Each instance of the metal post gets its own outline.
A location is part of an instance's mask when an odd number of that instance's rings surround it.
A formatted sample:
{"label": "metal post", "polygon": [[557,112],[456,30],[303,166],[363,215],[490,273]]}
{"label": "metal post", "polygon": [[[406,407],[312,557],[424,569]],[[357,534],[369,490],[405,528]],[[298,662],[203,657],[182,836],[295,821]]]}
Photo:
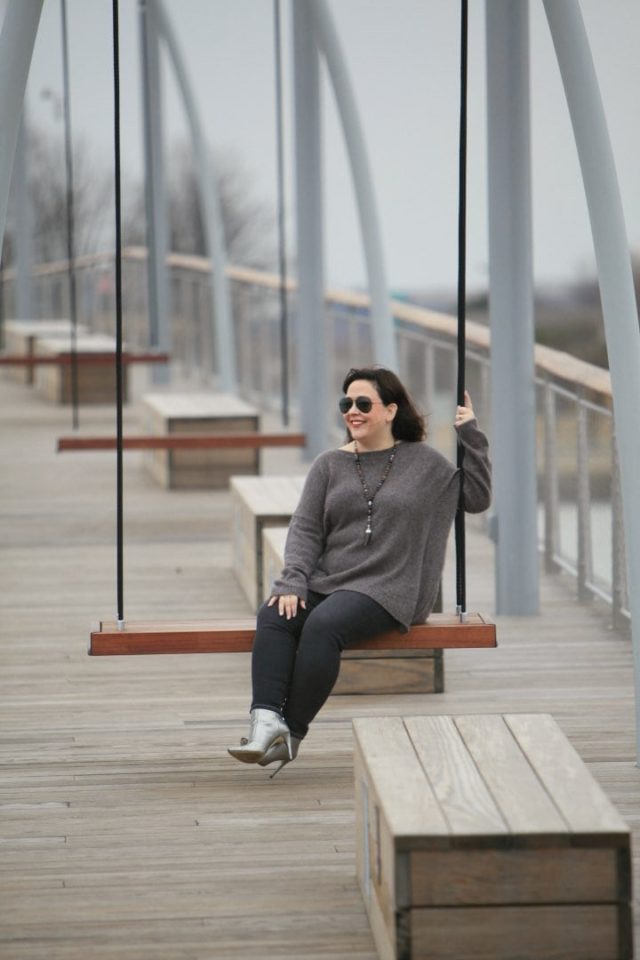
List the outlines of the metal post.
{"label": "metal post", "polygon": [[[168,247],[168,236],[164,158],[160,54],[156,12],[153,0],[139,0],[139,11],[142,77],[145,181],[145,202],[147,222],[149,323],[149,344],[163,351],[171,351],[171,333],[168,308],[169,296],[166,262]],[[154,383],[166,383],[169,379],[170,370],[169,365],[152,365],[151,378]]]}
{"label": "metal post", "polygon": [[329,438],[328,415],[328,337],[324,306],[323,232],[322,185],[321,156],[322,152],[319,78],[319,59],[310,0],[297,0],[292,6],[294,53],[296,196],[298,275],[298,307],[297,318],[298,384],[302,430],[307,436],[306,455],[312,458],[326,448]]}
{"label": "metal post", "polygon": [[593,569],[590,512],[590,493],[588,429],[588,412],[583,402],[584,396],[584,388],[577,388],[577,420],[576,424],[577,456],[577,574],[578,596],[581,602],[587,602],[591,596],[588,586],[593,580]]}
{"label": "metal post", "polygon": [[21,119],[24,96],[43,0],[8,0],[0,37],[0,239],[4,236],[6,221],[7,206],[13,165]]}
{"label": "metal post", "polygon": [[614,629],[620,629],[625,623],[622,612],[626,596],[625,559],[625,544],[620,481],[620,471],[615,430],[612,428],[611,437],[611,543],[612,625]]}
{"label": "metal post", "polygon": [[528,1],[492,0],[486,6],[490,281],[492,448],[494,479],[494,532],[496,536],[496,613],[510,615],[531,615],[539,612],[538,570],[534,353],[530,149]]}
{"label": "metal post", "polygon": [[155,7],[158,19],[158,27],[168,49],[185,109],[193,148],[195,169],[203,215],[203,226],[208,256],[211,262],[211,289],[213,310],[212,323],[220,385],[224,391],[234,392],[237,388],[236,360],[230,291],[226,270],[225,244],[221,204],[217,189],[215,171],[207,149],[185,65],[163,4],[160,0],[155,0]]}
{"label": "metal post", "polygon": [[621,481],[636,690],[636,745],[640,759],[640,593],[636,588],[640,580],[640,505],[637,494],[637,486],[640,475],[640,445],[637,438],[637,412],[640,407],[640,332],[629,249],[614,160],[595,70],[579,5],[575,0],[564,0],[560,3],[543,0],[565,90],[581,167],[591,224],[598,272],[611,379]]}
{"label": "metal post", "polygon": [[394,322],[389,298],[381,231],[377,213],[377,208],[363,131],[346,63],[328,5],[325,0],[313,0],[311,7],[314,18],[318,44],[325,58],[332,84],[343,129],[359,216],[361,234],[367,271],[370,299],[370,313],[375,361],[394,370],[398,370],[398,362]]}
{"label": "metal post", "polygon": [[549,382],[546,378],[543,387],[544,443],[544,542],[545,570],[549,573],[557,572],[557,564],[555,559],[558,549],[559,505],[558,472],[558,463],[556,437],[557,424],[556,409],[556,396]]}

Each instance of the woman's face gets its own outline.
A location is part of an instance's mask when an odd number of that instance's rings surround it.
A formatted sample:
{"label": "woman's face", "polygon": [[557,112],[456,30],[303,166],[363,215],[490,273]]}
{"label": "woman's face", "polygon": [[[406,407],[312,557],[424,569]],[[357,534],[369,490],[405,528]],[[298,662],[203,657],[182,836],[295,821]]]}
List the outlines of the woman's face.
{"label": "woman's face", "polygon": [[356,380],[351,383],[346,392],[346,396],[354,401],[359,397],[366,397],[373,403],[369,412],[360,411],[354,402],[343,418],[352,438],[366,445],[372,446],[388,438],[392,423],[398,406],[393,403],[387,406],[382,402],[374,383],[368,380]]}

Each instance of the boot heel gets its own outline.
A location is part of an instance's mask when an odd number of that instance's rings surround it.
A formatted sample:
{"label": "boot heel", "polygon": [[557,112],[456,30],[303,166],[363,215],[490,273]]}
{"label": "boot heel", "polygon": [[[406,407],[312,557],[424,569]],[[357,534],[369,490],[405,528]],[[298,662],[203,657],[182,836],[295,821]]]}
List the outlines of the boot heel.
{"label": "boot heel", "polygon": [[257,762],[262,766],[266,766],[276,761],[280,761],[280,764],[273,774],[269,775],[272,780],[278,772],[286,765],[297,757],[301,740],[294,735],[291,738],[291,745],[287,744],[284,739],[270,748],[262,759]]}
{"label": "boot heel", "polygon": [[280,764],[277,768],[273,773],[269,775],[269,779],[273,780],[275,777],[290,760],[285,759],[280,762]]}

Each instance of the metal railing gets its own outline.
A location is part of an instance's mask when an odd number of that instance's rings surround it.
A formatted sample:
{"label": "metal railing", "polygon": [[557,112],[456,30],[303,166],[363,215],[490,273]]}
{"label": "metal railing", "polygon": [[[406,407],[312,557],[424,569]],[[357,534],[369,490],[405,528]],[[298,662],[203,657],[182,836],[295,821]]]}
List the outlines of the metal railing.
{"label": "metal railing", "polygon": [[[565,570],[576,578],[578,599],[600,598],[609,604],[616,628],[629,621],[624,555],[624,530],[609,373],[561,352],[536,346],[536,408],[538,443],[539,541],[547,571]],[[453,317],[394,301],[393,306],[401,378],[428,417],[430,442],[453,458],[455,438],[450,426],[456,384],[456,322]],[[281,380],[279,279],[274,275],[231,266],[227,271],[231,286],[240,394],[267,410],[278,411]],[[175,254],[168,257],[172,327],[172,357],[187,378],[214,385],[216,365],[208,260]],[[326,296],[330,382],[337,394],[347,368],[374,362],[368,296],[345,291],[329,291]],[[95,331],[113,333],[114,317],[113,258],[108,255],[76,259],[78,322]],[[150,347],[147,304],[146,249],[134,248],[123,251],[123,292],[126,342],[132,347]],[[467,321],[467,381],[480,422],[490,433],[489,331],[485,325]],[[68,315],[67,263],[63,262],[36,267],[33,276],[37,316],[54,318]],[[295,343],[297,304],[295,284],[287,284],[291,328],[289,366],[291,396],[295,399],[297,377]],[[13,316],[15,277],[10,269],[0,275],[3,317]],[[336,415],[335,429],[338,437],[342,421]]]}

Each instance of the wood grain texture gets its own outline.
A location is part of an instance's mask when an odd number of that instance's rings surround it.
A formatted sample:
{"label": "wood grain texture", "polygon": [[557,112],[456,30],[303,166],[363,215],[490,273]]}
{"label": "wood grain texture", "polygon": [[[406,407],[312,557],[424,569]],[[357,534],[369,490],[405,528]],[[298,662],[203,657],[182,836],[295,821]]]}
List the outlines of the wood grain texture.
{"label": "wood grain texture", "polygon": [[550,716],[533,716],[526,714],[514,714],[505,716],[505,721],[541,782],[561,812],[572,833],[574,843],[579,841],[586,845],[602,843],[616,843],[628,849],[629,842],[629,829],[600,786],[593,778],[576,752]]}
{"label": "wood grain texture", "polygon": [[[366,848],[358,854],[358,875],[375,938],[383,955],[391,948],[393,959],[436,956],[450,960],[473,956],[524,957],[572,956],[615,957],[631,955],[629,862],[628,857],[629,830],[551,717],[546,714],[426,716],[405,718],[402,738],[397,717],[354,720],[356,796],[361,807],[355,839]],[[408,838],[403,831],[404,824],[419,825],[421,816],[423,829]],[[586,921],[577,939],[574,929],[578,916]]]}
{"label": "wood grain texture", "polygon": [[[175,434],[163,436],[128,436],[123,438],[123,450],[192,450],[255,449],[267,447],[285,447],[304,446],[306,439],[303,433],[218,433],[216,434]],[[57,452],[99,450],[115,450],[117,441],[115,437],[81,437],[74,436],[57,438]]]}
{"label": "wood grain texture", "polygon": [[402,658],[398,657],[372,656],[371,653],[380,653],[372,650],[369,656],[342,658],[339,678],[331,693],[338,695],[353,695],[374,696],[398,694],[426,694],[435,693],[437,680],[434,654],[422,658],[410,657]]}
{"label": "wood grain texture", "polygon": [[481,771],[488,788],[508,826],[512,841],[522,845],[529,843],[534,845],[556,843],[561,846],[569,843],[569,825],[558,810],[552,798],[540,782],[511,734],[502,717],[497,714],[455,717],[455,723],[470,755]]}
{"label": "wood grain texture", "polygon": [[434,844],[448,845],[449,827],[434,792],[416,758],[413,746],[400,717],[355,719],[353,723],[354,737],[364,764],[364,770],[356,770],[356,776],[365,777],[380,807],[381,813],[394,839],[396,850],[411,849],[425,837],[429,837]]}
{"label": "wood grain texture", "polygon": [[[95,656],[244,652],[251,651],[255,627],[255,618],[235,621],[218,620],[183,622],[126,621],[123,629],[119,629],[116,621],[105,621],[90,633],[90,653]],[[434,613],[426,624],[413,626],[407,633],[393,632],[353,644],[349,650],[424,649],[491,647],[496,645],[494,624],[486,622],[481,614],[470,614],[467,622],[463,624],[454,616]]]}
{"label": "wood grain texture", "polygon": [[622,960],[629,957],[628,946],[620,943],[619,932],[626,922],[629,908],[612,905],[591,906],[535,906],[500,908],[483,907],[412,910],[410,920],[412,939],[411,960],[515,960],[597,960]]}
{"label": "wood grain texture", "polygon": [[405,724],[419,761],[439,802],[442,812],[450,827],[451,835],[457,838],[473,838],[474,842],[483,837],[499,842],[509,835],[509,828],[490,792],[480,770],[469,753],[452,717],[407,717]]}
{"label": "wood grain texture", "polygon": [[568,849],[547,850],[515,849],[476,849],[471,856],[468,849],[426,852],[418,849],[411,855],[410,870],[411,900],[417,906],[460,906],[562,903],[605,903],[628,900],[630,892],[619,887],[619,852],[614,849]]}

